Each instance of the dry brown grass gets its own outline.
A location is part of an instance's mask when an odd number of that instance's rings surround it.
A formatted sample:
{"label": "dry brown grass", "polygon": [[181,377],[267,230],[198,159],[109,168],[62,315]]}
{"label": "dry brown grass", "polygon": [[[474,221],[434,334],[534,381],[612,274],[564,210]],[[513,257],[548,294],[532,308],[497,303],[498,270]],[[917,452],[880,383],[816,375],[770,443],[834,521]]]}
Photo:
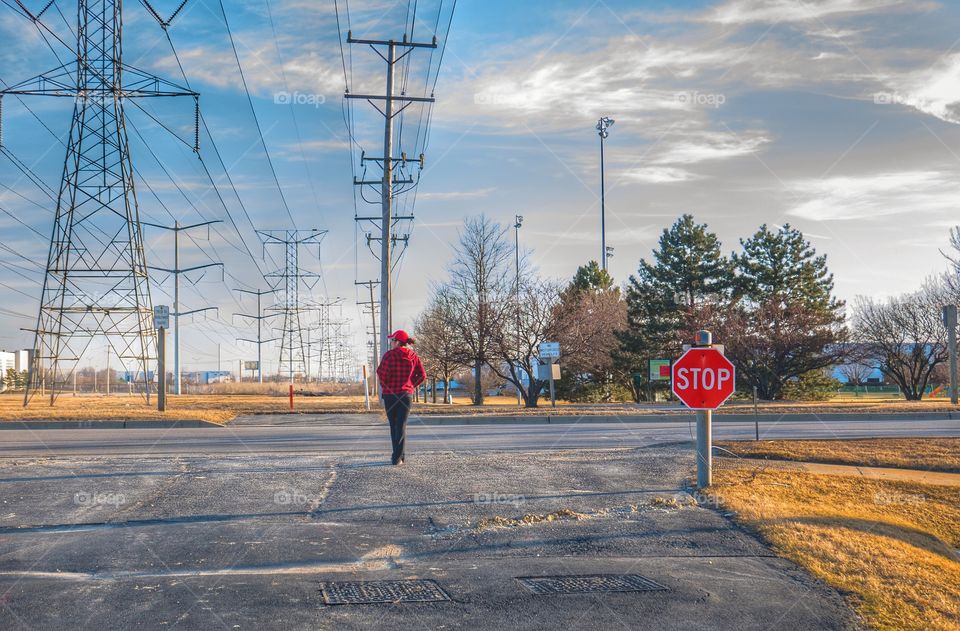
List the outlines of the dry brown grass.
{"label": "dry brown grass", "polygon": [[[22,395],[15,393],[0,394],[0,421],[52,419],[195,419],[223,423],[244,414],[277,414],[289,412],[285,386],[263,384],[264,391],[255,394],[245,393],[248,386],[257,384],[242,384],[244,391],[168,396],[168,408],[165,414],[158,413],[153,405],[147,406],[142,397],[123,394],[74,396],[70,393],[63,394],[52,409],[40,395],[25,409],[21,406]],[[467,396],[457,396],[453,405],[423,402],[415,404],[413,414],[418,415],[434,415],[607,416],[648,414],[663,415],[690,414],[689,410],[679,406],[612,403],[608,404],[576,404],[558,400],[558,408],[551,408],[548,401],[541,400],[540,407],[531,409],[517,406],[515,397],[488,397],[482,407],[473,406]],[[812,413],[915,412],[930,412],[959,409],[941,401],[908,402],[904,401],[883,402],[809,403],[780,402],[760,404],[758,411],[765,414]],[[301,396],[302,385],[297,384],[294,413],[364,413],[362,395],[350,394],[338,386],[310,386],[313,393],[336,393],[323,396]],[[753,413],[752,403],[734,402],[724,406],[717,414],[738,414]],[[381,413],[375,397],[372,402],[374,413]]]}
{"label": "dry brown grass", "polygon": [[[107,396],[101,395],[81,395],[76,397],[66,393],[58,398],[55,406],[50,407],[45,399],[35,398],[27,408],[22,407],[22,398],[18,396],[0,395],[0,421],[62,419],[66,420],[163,419],[201,420],[219,423],[225,423],[241,414],[276,413],[289,412],[288,399],[284,396],[248,395],[192,395],[168,396],[166,413],[156,411],[155,397],[151,399],[152,405],[148,407],[142,397],[123,394]],[[313,412],[336,413],[362,412],[362,397],[340,396],[320,397],[295,397],[295,412]]]}
{"label": "dry brown grass", "polygon": [[896,439],[816,440],[730,441],[721,441],[716,444],[742,457],[812,462],[820,463],[902,468],[932,471],[960,472],[960,438],[900,438]]}
{"label": "dry brown grass", "polygon": [[778,554],[794,561],[847,595],[852,605],[870,627],[883,630],[960,629],[960,598],[956,595],[960,580],[960,488],[873,480],[856,477],[819,475],[805,472],[745,467],[731,460],[718,465],[714,485],[709,489],[724,508],[734,511],[736,520],[759,533]]}

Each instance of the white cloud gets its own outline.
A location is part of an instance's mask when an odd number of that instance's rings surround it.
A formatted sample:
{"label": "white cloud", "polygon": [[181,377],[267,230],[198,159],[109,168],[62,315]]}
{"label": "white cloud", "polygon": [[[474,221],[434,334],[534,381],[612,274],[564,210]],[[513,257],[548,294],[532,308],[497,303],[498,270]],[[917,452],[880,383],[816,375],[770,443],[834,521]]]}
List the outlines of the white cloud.
{"label": "white cloud", "polygon": [[941,60],[929,69],[902,75],[890,80],[894,93],[886,98],[887,101],[905,104],[927,114],[934,116],[948,122],[960,123],[960,53],[956,53]]}
{"label": "white cloud", "polygon": [[632,169],[623,172],[622,176],[628,179],[648,183],[660,184],[686,182],[692,180],[699,179],[700,176],[690,171],[681,168],[662,166],[652,166]]}
{"label": "white cloud", "polygon": [[429,192],[424,192],[418,193],[417,197],[418,201],[448,201],[455,200],[476,199],[485,197],[495,190],[493,187],[480,189],[463,191]]}
{"label": "white cloud", "polygon": [[759,22],[766,23],[804,22],[823,19],[844,14],[869,12],[905,4],[903,0],[818,0],[814,1],[784,0],[732,0],[711,10],[702,17],[703,21],[719,23],[725,25],[739,25]]}
{"label": "white cloud", "polygon": [[787,212],[790,215],[816,221],[864,220],[893,215],[908,213],[917,218],[928,218],[934,213],[953,212],[960,204],[960,186],[954,173],[918,170],[855,176],[839,176],[820,180],[810,179],[796,181],[790,187],[793,192],[806,199]]}
{"label": "white cloud", "polygon": [[752,133],[740,135],[726,132],[704,132],[691,139],[686,139],[667,145],[666,149],[654,158],[654,164],[693,164],[706,161],[734,158],[748,155],[753,153],[770,141],[767,137],[758,133]]}

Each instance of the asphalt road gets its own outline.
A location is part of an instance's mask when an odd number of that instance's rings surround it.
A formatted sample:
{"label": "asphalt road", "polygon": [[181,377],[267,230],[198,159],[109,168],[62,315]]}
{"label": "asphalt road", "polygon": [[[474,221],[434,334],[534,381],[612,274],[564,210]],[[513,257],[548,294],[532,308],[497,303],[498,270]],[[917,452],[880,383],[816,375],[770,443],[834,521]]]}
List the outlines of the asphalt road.
{"label": "asphalt road", "polygon": [[[688,448],[667,446],[642,449],[413,453],[405,466],[391,467],[382,455],[83,456],[0,459],[0,630],[251,629],[397,629],[648,629],[660,631],[735,629],[854,629],[857,622],[838,594],[778,557],[715,509],[708,496],[700,506],[684,489],[694,460]],[[326,602],[332,583],[367,581],[405,581],[432,580],[450,599],[434,602],[333,605]],[[585,575],[640,575],[664,588],[656,591],[549,594],[532,593],[520,578],[570,576],[581,585]],[[556,519],[524,520],[524,515],[552,515]]]}
{"label": "asphalt road", "polygon": [[[772,552],[719,511],[714,497],[691,496],[688,485],[695,463],[689,442],[694,428],[681,422],[450,425],[412,424],[406,465],[388,466],[388,428],[374,418],[286,417],[204,429],[33,429],[0,431],[0,629],[330,629],[601,629],[853,629],[858,624],[840,595]],[[762,437],[960,436],[958,420],[765,422]],[[449,599],[437,602],[335,605],[327,602],[333,582],[432,580]],[[665,588],[659,591],[544,595],[531,592],[520,578],[565,575],[582,584],[586,575],[641,575]],[[716,438],[753,438],[751,423],[717,422]],[[525,516],[554,514],[557,519],[527,520]]]}
{"label": "asphalt road", "polygon": [[[368,420],[335,424],[319,419],[312,425],[231,425],[221,428],[0,430],[0,457],[29,457],[63,455],[208,455],[285,453],[290,454],[331,454],[384,452],[389,446],[389,433],[385,423],[372,423]],[[408,442],[412,451],[481,451],[628,448],[692,440],[695,435],[695,424],[685,421],[635,423],[579,423],[512,425],[423,425],[411,423]],[[811,420],[760,424],[760,439],[960,436],[960,420],[868,420],[821,421]],[[754,439],[754,423],[717,422],[714,426],[714,439]]]}

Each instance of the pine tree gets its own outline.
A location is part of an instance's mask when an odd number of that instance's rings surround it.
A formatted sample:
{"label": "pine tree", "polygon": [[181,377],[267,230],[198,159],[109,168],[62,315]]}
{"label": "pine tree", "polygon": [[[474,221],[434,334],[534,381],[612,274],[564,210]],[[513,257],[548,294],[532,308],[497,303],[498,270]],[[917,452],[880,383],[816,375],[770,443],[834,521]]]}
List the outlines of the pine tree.
{"label": "pine tree", "polygon": [[[719,316],[733,291],[733,267],[729,259],[722,254],[720,240],[703,224],[697,224],[692,215],[685,214],[662,233],[651,263],[641,259],[637,274],[630,277],[626,292],[628,330],[618,334],[620,345],[615,357],[618,368],[625,374],[640,373],[644,383],[648,377],[646,367],[649,359],[678,356],[682,343],[691,339],[694,331],[703,328],[718,329],[721,324]],[[645,394],[634,386],[634,394],[639,399]]]}
{"label": "pine tree", "polygon": [[751,238],[741,241],[743,253],[732,257],[738,273],[735,286],[735,296],[738,300],[737,308],[729,310],[731,319],[737,325],[729,327],[727,339],[728,354],[737,366],[740,379],[745,385],[756,386],[762,399],[774,399],[781,395],[784,384],[814,370],[827,368],[838,361],[846,334],[844,326],[844,303],[833,296],[833,277],[828,270],[825,256],[819,256],[800,231],[787,225],[773,232],[764,224]]}
{"label": "pine tree", "polygon": [[581,265],[577,270],[570,284],[569,289],[576,291],[603,291],[615,289],[613,279],[607,270],[602,269],[596,261],[592,260],[585,265]]}

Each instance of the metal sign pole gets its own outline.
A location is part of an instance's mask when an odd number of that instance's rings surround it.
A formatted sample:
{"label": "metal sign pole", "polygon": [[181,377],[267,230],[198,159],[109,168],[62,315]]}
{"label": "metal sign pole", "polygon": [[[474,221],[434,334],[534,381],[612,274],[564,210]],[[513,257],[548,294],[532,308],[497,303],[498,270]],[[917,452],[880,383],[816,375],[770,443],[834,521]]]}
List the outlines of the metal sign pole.
{"label": "metal sign pole", "polygon": [[948,338],[950,393],[951,403],[956,406],[958,402],[957,379],[957,322],[958,318],[956,305],[947,305],[943,307],[943,322],[946,329]]}
{"label": "metal sign pole", "polygon": [[553,369],[554,365],[554,359],[550,357],[549,362],[549,382],[551,402],[551,405],[554,409],[556,406],[555,390],[554,371]]}
{"label": "metal sign pole", "polygon": [[[708,487],[712,484],[712,410],[698,410],[697,415],[697,444],[696,448],[697,458],[697,480],[698,488],[702,489]],[[712,336],[710,332],[702,330],[696,334],[694,347],[712,347]]]}
{"label": "metal sign pole", "polygon": [[166,328],[158,328],[158,395],[157,397],[158,411],[164,412],[166,404],[166,381],[165,358],[165,350]]}
{"label": "metal sign pole", "polygon": [[366,410],[371,410],[369,391],[369,383],[366,363],[362,367],[363,382],[364,388],[364,406]]}

